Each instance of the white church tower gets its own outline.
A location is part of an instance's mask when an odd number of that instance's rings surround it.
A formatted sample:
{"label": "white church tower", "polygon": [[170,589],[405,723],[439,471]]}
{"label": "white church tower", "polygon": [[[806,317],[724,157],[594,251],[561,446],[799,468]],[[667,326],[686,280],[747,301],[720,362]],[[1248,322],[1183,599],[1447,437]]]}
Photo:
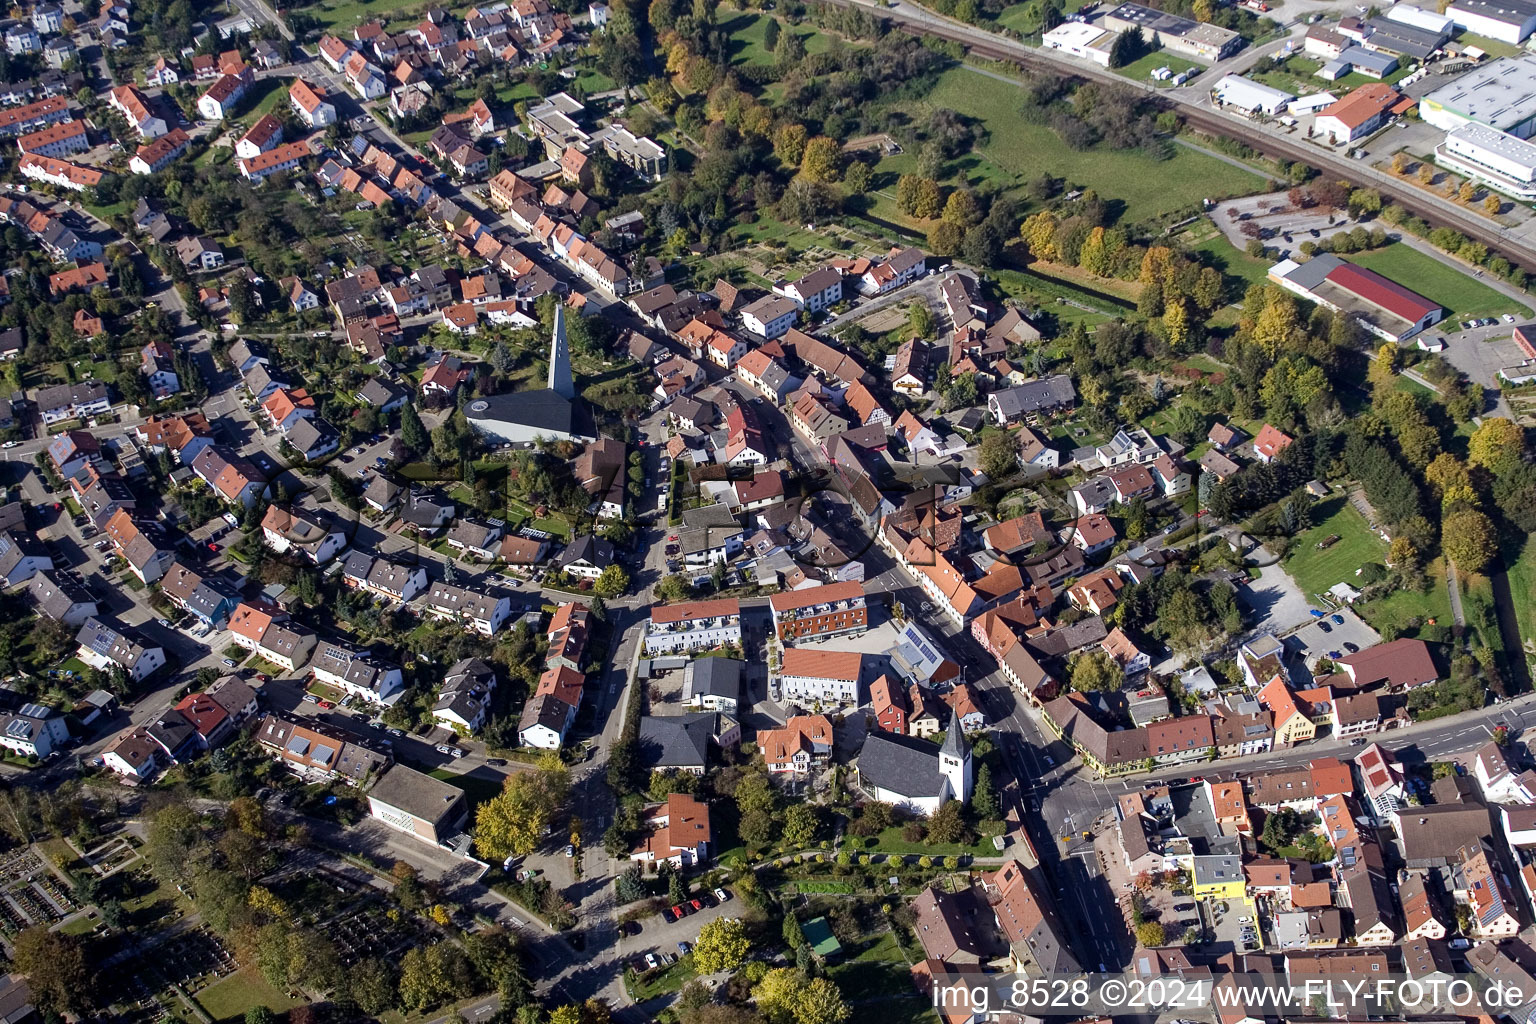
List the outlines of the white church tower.
{"label": "white church tower", "polygon": [[554,328],[549,363],[548,388],[567,400],[574,400],[576,396],[565,328],[563,306],[557,304],[555,310]]}
{"label": "white church tower", "polygon": [[943,799],[955,799],[967,806],[973,791],[972,751],[957,714],[953,712],[944,743],[939,752],[939,773],[947,780],[949,792]]}

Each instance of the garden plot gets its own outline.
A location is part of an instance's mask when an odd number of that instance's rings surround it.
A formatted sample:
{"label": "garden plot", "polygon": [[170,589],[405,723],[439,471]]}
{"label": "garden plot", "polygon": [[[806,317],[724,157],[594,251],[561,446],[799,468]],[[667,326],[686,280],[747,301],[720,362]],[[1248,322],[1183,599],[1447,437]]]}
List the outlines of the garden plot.
{"label": "garden plot", "polygon": [[73,897],[45,863],[30,850],[14,852],[0,862],[0,931],[13,934],[35,925],[51,925],[80,909]]}

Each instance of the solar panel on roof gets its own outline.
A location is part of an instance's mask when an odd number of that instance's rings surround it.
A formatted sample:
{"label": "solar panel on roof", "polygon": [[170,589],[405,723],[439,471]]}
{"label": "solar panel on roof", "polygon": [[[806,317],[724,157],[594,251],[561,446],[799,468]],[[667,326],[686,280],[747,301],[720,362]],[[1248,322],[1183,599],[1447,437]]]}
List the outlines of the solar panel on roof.
{"label": "solar panel on roof", "polygon": [[14,719],[6,726],[6,733],[10,736],[19,738],[29,736],[31,732],[31,727],[29,723],[20,719]]}
{"label": "solar panel on roof", "polygon": [[47,718],[51,713],[51,709],[45,706],[35,703],[29,703],[23,705],[18,713],[24,716],[35,718]]}
{"label": "solar panel on roof", "polygon": [[323,763],[329,762],[335,753],[335,749],[324,745],[316,745],[310,759]]}
{"label": "solar panel on roof", "polygon": [[309,748],[309,740],[301,736],[292,736],[289,741],[286,748],[288,752],[297,756],[304,756]]}

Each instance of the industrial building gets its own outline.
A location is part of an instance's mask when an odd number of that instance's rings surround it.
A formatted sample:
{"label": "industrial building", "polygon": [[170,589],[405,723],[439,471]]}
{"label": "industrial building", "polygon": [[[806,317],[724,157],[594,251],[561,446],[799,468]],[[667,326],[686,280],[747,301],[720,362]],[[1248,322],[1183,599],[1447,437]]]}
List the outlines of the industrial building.
{"label": "industrial building", "polygon": [[1449,133],[1435,152],[1436,162],[1458,173],[1463,174],[1506,194],[1524,200],[1536,199],[1536,145],[1509,134],[1474,124],[1465,126]]}
{"label": "industrial building", "polygon": [[1102,67],[1109,68],[1113,46],[1118,33],[1084,22],[1074,22],[1068,21],[1042,35],[1043,45],[1092,62]]}
{"label": "industrial building", "polygon": [[1139,29],[1147,42],[1161,47],[1171,53],[1197,60],[1213,63],[1236,53],[1244,43],[1238,33],[1214,25],[1202,23],[1133,3],[1123,3],[1104,15],[1102,24],[1106,29],[1121,32]]}
{"label": "industrial building", "polygon": [[1536,128],[1536,57],[1524,56],[1519,58],[1496,59],[1471,70],[1425,96],[1420,100],[1420,116],[1427,123],[1447,131],[1453,131],[1469,124],[1476,124],[1527,139]]}
{"label": "industrial building", "polygon": [[1316,72],[1316,76],[1329,81],[1335,81],[1353,72],[1357,72],[1368,77],[1380,79],[1396,70],[1399,61],[1392,54],[1368,49],[1361,46],[1350,46],[1343,50],[1337,58],[1328,62]]}
{"label": "industrial building", "polygon": [[1383,83],[1370,83],[1356,89],[1319,113],[1314,124],[1315,133],[1335,144],[1349,143],[1368,136],[1381,128],[1394,115],[1407,112],[1413,105],[1413,100],[1400,94],[1393,88]]}
{"label": "industrial building", "polygon": [[1212,87],[1212,97],[1223,105],[1237,108],[1249,113],[1257,112],[1272,116],[1284,111],[1295,96],[1289,93],[1237,75],[1228,74],[1221,79]]}
{"label": "industrial building", "polygon": [[1455,0],[1445,8],[1445,13],[1459,27],[1466,31],[1517,46],[1536,29],[1536,3],[1531,0]]}
{"label": "industrial building", "polygon": [[1435,30],[1389,18],[1373,18],[1365,24],[1369,31],[1363,45],[1368,49],[1400,56],[1405,56],[1423,61],[1442,47],[1449,38],[1449,30]]}
{"label": "industrial building", "polygon": [[1387,9],[1385,16],[1388,20],[1446,36],[1451,35],[1454,25],[1454,18],[1405,3],[1396,3]]}
{"label": "industrial building", "polygon": [[1443,319],[1445,310],[1429,300],[1374,272],[1327,253],[1320,253],[1303,263],[1288,259],[1272,266],[1267,274],[1270,280],[1291,292],[1341,313],[1352,316],[1368,331],[1386,340],[1400,343]]}

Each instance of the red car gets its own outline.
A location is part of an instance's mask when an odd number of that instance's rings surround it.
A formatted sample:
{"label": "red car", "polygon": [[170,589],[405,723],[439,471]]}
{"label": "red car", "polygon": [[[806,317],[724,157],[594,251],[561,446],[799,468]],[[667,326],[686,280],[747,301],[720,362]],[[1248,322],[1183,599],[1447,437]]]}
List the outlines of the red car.
{"label": "red car", "polygon": [[692,899],[690,904],[694,911],[701,911],[703,908],[703,903],[698,899]]}
{"label": "red car", "polygon": [[218,553],[220,549],[216,543],[212,542],[208,542],[207,546],[210,551],[214,553]]}
{"label": "red car", "polygon": [[259,673],[255,676],[258,680],[264,683],[270,681],[270,676],[264,673]]}
{"label": "red car", "polygon": [[680,919],[687,912],[683,905],[674,905],[671,909],[674,919]]}
{"label": "red car", "polygon": [[319,708],[328,710],[335,707],[335,703],[325,700],[321,700],[317,702]]}

